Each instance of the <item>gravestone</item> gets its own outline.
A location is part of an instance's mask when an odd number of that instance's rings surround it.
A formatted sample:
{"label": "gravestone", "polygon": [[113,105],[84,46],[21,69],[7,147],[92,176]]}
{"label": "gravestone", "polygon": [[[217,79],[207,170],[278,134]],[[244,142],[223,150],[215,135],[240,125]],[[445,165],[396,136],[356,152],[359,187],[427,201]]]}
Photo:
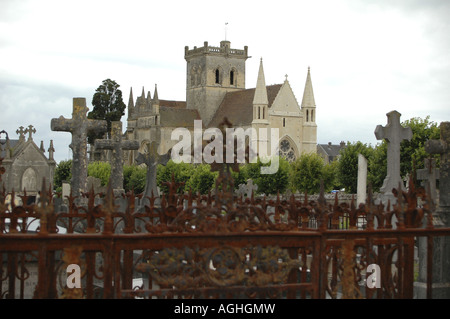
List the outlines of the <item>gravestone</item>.
{"label": "gravestone", "polygon": [[69,132],[72,134],[72,141],[70,145],[73,152],[72,170],[71,191],[74,196],[80,197],[81,193],[87,192],[87,136],[88,132],[106,132],[107,128],[107,124],[105,120],[96,120],[88,119],[86,114],[88,110],[85,98],[73,98],[73,108],[72,119],[66,119],[62,116],[51,120],[51,130]]}
{"label": "gravestone", "polygon": [[106,149],[112,151],[111,158],[111,186],[115,192],[124,192],[123,185],[123,150],[137,150],[139,147],[139,141],[122,141],[122,123],[119,121],[111,121],[111,140],[97,139],[95,142],[95,149]]}
{"label": "gravestone", "polygon": [[357,205],[362,204],[360,203],[364,204],[366,200],[367,178],[367,160],[362,154],[358,154],[358,166],[357,187]]}
{"label": "gravestone", "polygon": [[244,197],[251,198],[252,192],[253,190],[253,194],[255,194],[258,188],[258,185],[254,184],[252,179],[248,179],[246,184],[239,184],[239,187],[236,193],[237,193],[238,196],[242,196]]}
{"label": "gravestone", "polygon": [[437,197],[436,182],[439,178],[439,169],[436,169],[436,162],[434,158],[426,158],[424,161],[425,168],[417,170],[416,179],[422,181],[421,184],[431,195],[431,199],[432,199],[434,203],[437,203]]}
{"label": "gravestone", "polygon": [[388,122],[386,126],[378,125],[374,131],[377,140],[385,139],[387,142],[387,175],[380,190],[381,196],[381,200],[385,205],[389,199],[391,204],[396,203],[396,199],[392,192],[392,189],[397,189],[400,185],[404,191],[404,185],[400,173],[400,145],[403,140],[410,140],[412,137],[412,130],[408,127],[405,128],[400,125],[400,118],[401,114],[395,110],[386,114],[387,116]]}
{"label": "gravestone", "polygon": [[155,205],[159,205],[159,194],[156,181],[157,165],[161,164],[165,166],[171,157],[171,148],[167,153],[163,155],[159,155],[157,151],[159,145],[160,144],[154,141],[147,144],[147,152],[144,154],[139,152],[135,162],[139,165],[142,164],[146,164],[147,168],[146,180],[146,184],[143,195],[142,206],[149,205],[149,201],[147,197],[151,197],[153,191],[153,194],[156,198]]}
{"label": "gravestone", "polygon": [[[441,122],[440,127],[440,140],[430,140],[425,143],[425,151],[430,154],[440,154],[439,187],[439,205],[437,209],[433,214],[433,221],[434,227],[450,227],[450,122]],[[432,298],[446,299],[450,299],[450,237],[436,236],[433,240]],[[425,237],[419,238],[419,264],[420,264],[418,281],[415,285],[415,290],[417,298],[425,298],[426,294],[427,252],[427,242]]]}

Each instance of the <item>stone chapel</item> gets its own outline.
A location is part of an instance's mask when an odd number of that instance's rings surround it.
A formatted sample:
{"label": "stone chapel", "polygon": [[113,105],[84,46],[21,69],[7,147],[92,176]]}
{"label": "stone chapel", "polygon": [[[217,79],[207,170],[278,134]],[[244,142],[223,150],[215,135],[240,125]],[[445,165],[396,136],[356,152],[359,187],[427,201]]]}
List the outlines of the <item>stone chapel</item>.
{"label": "stone chapel", "polygon": [[[0,187],[4,187],[7,192],[14,190],[17,194],[21,195],[25,189],[30,201],[35,199],[41,189],[43,179],[45,178],[47,187],[53,184],[53,180],[56,163],[53,157],[55,150],[51,139],[48,150],[48,158],[45,154],[45,150],[43,141],[41,141],[39,148],[34,141],[32,136],[37,130],[30,124],[26,129],[22,126],[15,132],[19,135],[19,139],[9,139],[8,136],[0,141],[1,146],[0,151],[0,157],[3,157],[3,165],[5,168],[5,173],[2,177],[2,185]],[[28,133],[28,138],[25,137]]]}
{"label": "stone chapel", "polygon": [[262,57],[256,79],[256,87],[247,89],[245,81],[246,75],[245,63],[248,58],[248,46],[243,49],[232,49],[229,41],[221,41],[219,47],[210,46],[206,41],[202,47],[185,47],[184,56],[186,63],[186,102],[159,99],[156,84],[153,96],[142,89],[141,95],[134,101],[132,88],[131,88],[128,106],[127,128],[125,134],[126,139],[139,141],[141,148],[137,151],[128,151],[127,164],[133,164],[138,152],[145,152],[147,143],[154,141],[159,143],[158,153],[165,153],[178,142],[171,140],[171,134],[174,129],[181,127],[188,128],[192,133],[194,126],[194,120],[201,120],[203,129],[218,127],[225,117],[236,127],[247,128],[279,128],[279,154],[292,162],[304,152],[316,152],[317,139],[316,108],[309,66],[308,68],[302,101],[299,105],[287,78],[280,84],[266,86]]}

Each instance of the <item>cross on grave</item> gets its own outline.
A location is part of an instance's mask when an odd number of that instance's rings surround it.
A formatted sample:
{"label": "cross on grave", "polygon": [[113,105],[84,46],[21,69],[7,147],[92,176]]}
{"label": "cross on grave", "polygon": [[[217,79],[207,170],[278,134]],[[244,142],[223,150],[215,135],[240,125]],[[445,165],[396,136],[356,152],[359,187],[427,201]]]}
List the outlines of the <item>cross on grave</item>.
{"label": "cross on grave", "polygon": [[36,133],[36,129],[31,125],[29,125],[27,129],[26,128],[24,132],[25,134],[27,133],[29,134],[28,141],[32,140],[32,134]]}
{"label": "cross on grave", "polygon": [[248,179],[245,188],[247,198],[250,198],[252,194],[253,193],[251,192],[256,193],[257,189],[258,189],[258,185],[254,184],[252,179]]}
{"label": "cross on grave", "polygon": [[111,185],[114,190],[123,190],[123,150],[137,150],[139,147],[139,141],[122,141],[122,123],[119,121],[111,121],[111,139],[99,139],[95,140],[95,149],[112,150],[111,177]]}
{"label": "cross on grave", "polygon": [[62,116],[51,119],[51,130],[69,132],[72,134],[72,140],[70,147],[73,152],[71,191],[73,196],[79,196],[81,192],[87,192],[87,136],[88,132],[106,132],[107,128],[107,122],[104,120],[96,120],[88,119],[86,114],[88,110],[85,98],[73,98],[73,108],[72,119],[66,119]]}
{"label": "cross on grave", "polygon": [[400,113],[394,110],[386,114],[388,119],[387,125],[385,126],[378,125],[375,130],[375,135],[378,141],[384,139],[388,142],[387,147],[387,175],[380,190],[381,193],[389,195],[392,194],[392,189],[398,187],[403,184],[400,174],[400,145],[403,140],[410,140],[412,137],[412,131],[410,127],[403,128],[400,123]]}
{"label": "cross on grave", "polygon": [[157,169],[157,165],[161,164],[165,166],[171,157],[171,148],[167,153],[163,155],[159,155],[157,151],[159,144],[158,142],[152,141],[151,143],[147,143],[147,152],[144,154],[139,152],[135,162],[139,165],[144,163],[147,167],[146,184],[143,196],[143,205],[149,203],[147,196],[151,197],[153,190],[153,195],[157,197],[157,201],[159,195],[157,187],[156,177]]}
{"label": "cross on grave", "polygon": [[[427,158],[424,160],[424,164],[425,168],[417,170],[416,175],[416,179],[422,181],[422,186],[429,187],[430,187],[430,190],[431,198],[435,203],[437,198],[436,186],[436,182],[439,178],[439,169],[436,169],[436,162],[434,158]],[[426,183],[427,180],[430,183]]]}
{"label": "cross on grave", "polygon": [[26,130],[25,131],[23,126],[20,126],[19,129],[16,130],[16,132],[19,136],[19,141],[23,141],[25,140],[25,136]]}
{"label": "cross on grave", "polygon": [[450,213],[450,122],[441,122],[440,127],[440,140],[428,140],[425,144],[425,151],[430,154],[440,154],[439,186],[440,184],[439,204],[440,210],[445,212]]}

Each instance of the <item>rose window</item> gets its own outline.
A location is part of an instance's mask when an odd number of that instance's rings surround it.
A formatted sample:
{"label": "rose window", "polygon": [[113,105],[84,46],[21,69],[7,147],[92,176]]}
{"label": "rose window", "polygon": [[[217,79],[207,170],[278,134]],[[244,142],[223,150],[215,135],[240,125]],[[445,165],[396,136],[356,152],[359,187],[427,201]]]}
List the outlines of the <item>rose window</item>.
{"label": "rose window", "polygon": [[282,140],[280,144],[280,155],[290,162],[292,162],[296,160],[295,152],[290,143],[288,140]]}

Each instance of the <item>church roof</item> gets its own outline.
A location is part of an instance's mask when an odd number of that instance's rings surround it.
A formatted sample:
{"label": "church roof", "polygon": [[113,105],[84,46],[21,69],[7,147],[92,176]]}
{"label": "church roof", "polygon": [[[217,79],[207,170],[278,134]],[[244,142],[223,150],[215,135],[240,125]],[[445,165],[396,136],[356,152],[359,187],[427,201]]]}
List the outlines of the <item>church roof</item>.
{"label": "church roof", "polygon": [[[256,88],[253,88],[239,91],[227,92],[225,96],[214,116],[208,125],[208,127],[218,127],[225,117],[235,126],[250,126],[253,120],[253,101]],[[273,85],[267,86],[266,85],[268,101],[268,106],[270,107],[275,99],[282,85],[282,84]]]}
{"label": "church roof", "polygon": [[175,108],[179,108],[177,109],[184,108],[185,110],[186,106],[186,102],[185,101],[181,101],[165,100],[159,100],[159,105],[161,106]]}
{"label": "church roof", "polygon": [[200,116],[197,110],[182,108],[174,106],[172,107],[165,106],[161,106],[159,111],[160,115],[160,123],[162,127],[166,126],[167,127],[193,127],[194,123],[194,120],[200,120]]}

